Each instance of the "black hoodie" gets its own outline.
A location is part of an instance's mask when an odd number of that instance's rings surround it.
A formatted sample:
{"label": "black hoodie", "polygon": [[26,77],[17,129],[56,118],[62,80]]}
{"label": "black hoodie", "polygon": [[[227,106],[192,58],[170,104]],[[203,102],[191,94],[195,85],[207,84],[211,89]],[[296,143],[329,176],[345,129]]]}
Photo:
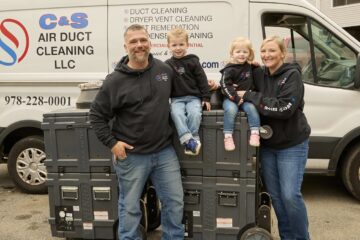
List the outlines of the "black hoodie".
{"label": "black hoodie", "polygon": [[247,91],[252,90],[254,85],[253,82],[253,78],[254,72],[261,71],[261,69],[255,66],[248,63],[240,64],[229,63],[220,71],[222,75],[220,82],[220,84],[223,94],[230,100],[237,104],[238,104],[241,98],[237,95],[237,91],[243,90]]}
{"label": "black hoodie", "polygon": [[[173,71],[169,66],[150,55],[149,58],[149,64],[145,69],[139,70],[130,69],[127,65],[128,61],[128,57],[123,57],[112,73],[107,76],[104,82],[91,106],[90,113],[90,119],[96,134],[100,141],[111,149],[119,140],[134,146],[133,150],[126,151],[145,154],[158,151],[165,147],[171,143],[171,138],[172,130],[169,124],[169,113],[170,111],[169,100],[171,92],[171,83],[173,76]],[[113,120],[112,129],[109,128],[109,120]]]}
{"label": "black hoodie", "polygon": [[191,95],[192,96],[196,96],[200,98],[204,101],[209,102],[210,100],[210,90],[208,84],[207,77],[203,69],[200,64],[199,59],[195,54],[190,54],[178,59],[173,57],[165,61],[168,64],[172,67],[175,72],[175,78],[173,82],[172,97],[179,97]]}
{"label": "black hoodie", "polygon": [[270,139],[264,140],[263,138],[261,144],[264,146],[268,146],[277,149],[282,149],[294,146],[302,142],[309,137],[311,130],[303,111],[304,105],[304,87],[301,76],[301,71],[300,66],[296,63],[285,63],[274,73],[270,76],[268,69],[265,69],[265,73],[254,77],[255,81],[255,86],[258,92],[246,92],[243,100],[252,102],[257,108],[261,117],[261,125],[269,125],[273,131],[273,135]]}

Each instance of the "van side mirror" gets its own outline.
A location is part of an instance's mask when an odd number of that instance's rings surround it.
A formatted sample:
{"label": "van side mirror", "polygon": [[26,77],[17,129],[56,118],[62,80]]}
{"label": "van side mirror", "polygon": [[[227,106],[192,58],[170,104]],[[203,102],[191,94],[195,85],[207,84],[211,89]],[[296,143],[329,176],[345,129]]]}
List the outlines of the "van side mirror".
{"label": "van side mirror", "polygon": [[360,87],[360,54],[359,52],[357,59],[355,72],[354,83],[354,87],[355,89],[359,89]]}

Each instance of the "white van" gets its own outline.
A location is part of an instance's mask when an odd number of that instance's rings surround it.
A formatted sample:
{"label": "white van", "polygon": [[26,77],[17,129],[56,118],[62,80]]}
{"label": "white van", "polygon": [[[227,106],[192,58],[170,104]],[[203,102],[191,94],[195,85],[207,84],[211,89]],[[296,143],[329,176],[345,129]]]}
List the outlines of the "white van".
{"label": "white van", "polygon": [[360,101],[360,62],[359,58],[360,44],[352,37],[305,0],[221,0],[87,0],[56,0],[50,1],[34,0],[29,4],[16,0],[2,0],[0,4],[0,158],[8,164],[9,173],[19,187],[28,192],[46,192],[45,180],[47,174],[43,163],[45,159],[43,136],[40,125],[44,113],[60,108],[74,107],[79,93],[78,83],[101,80],[112,70],[117,62],[125,53],[123,47],[123,33],[126,27],[134,23],[145,25],[150,33],[153,54],[163,60],[170,58],[166,43],[166,33],[174,26],[184,27],[190,34],[190,52],[198,55],[209,78],[218,80],[220,76],[219,71],[224,65],[228,57],[228,47],[231,40],[238,36],[245,36],[252,40],[259,63],[259,47],[264,37],[276,34],[284,38],[288,47],[288,61],[299,61],[303,69],[303,80],[305,84],[305,111],[312,129],[308,166],[310,172],[341,176],[349,192],[360,200],[360,109],[357,105]]}

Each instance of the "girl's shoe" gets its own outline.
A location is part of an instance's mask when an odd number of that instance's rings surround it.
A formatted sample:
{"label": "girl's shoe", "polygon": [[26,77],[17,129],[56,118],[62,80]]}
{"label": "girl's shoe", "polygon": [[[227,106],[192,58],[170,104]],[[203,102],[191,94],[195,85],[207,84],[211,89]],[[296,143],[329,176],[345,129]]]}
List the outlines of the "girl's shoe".
{"label": "girl's shoe", "polygon": [[224,146],[226,151],[231,151],[235,150],[235,145],[233,139],[233,137],[227,137],[225,138],[224,139]]}
{"label": "girl's shoe", "polygon": [[259,147],[260,145],[260,138],[259,134],[252,134],[250,135],[249,144],[250,146]]}

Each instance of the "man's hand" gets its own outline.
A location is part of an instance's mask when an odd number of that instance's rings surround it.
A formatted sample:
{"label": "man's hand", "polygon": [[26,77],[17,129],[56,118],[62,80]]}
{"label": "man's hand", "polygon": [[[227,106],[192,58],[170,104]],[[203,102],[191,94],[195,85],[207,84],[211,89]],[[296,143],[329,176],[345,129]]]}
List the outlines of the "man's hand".
{"label": "man's hand", "polygon": [[126,149],[133,149],[134,147],[124,142],[120,141],[118,141],[113,147],[111,150],[112,153],[116,156],[116,160],[122,160],[126,158],[127,157],[126,153]]}
{"label": "man's hand", "polygon": [[207,111],[210,111],[211,110],[211,106],[210,102],[203,101],[202,104],[203,108],[205,106]]}

